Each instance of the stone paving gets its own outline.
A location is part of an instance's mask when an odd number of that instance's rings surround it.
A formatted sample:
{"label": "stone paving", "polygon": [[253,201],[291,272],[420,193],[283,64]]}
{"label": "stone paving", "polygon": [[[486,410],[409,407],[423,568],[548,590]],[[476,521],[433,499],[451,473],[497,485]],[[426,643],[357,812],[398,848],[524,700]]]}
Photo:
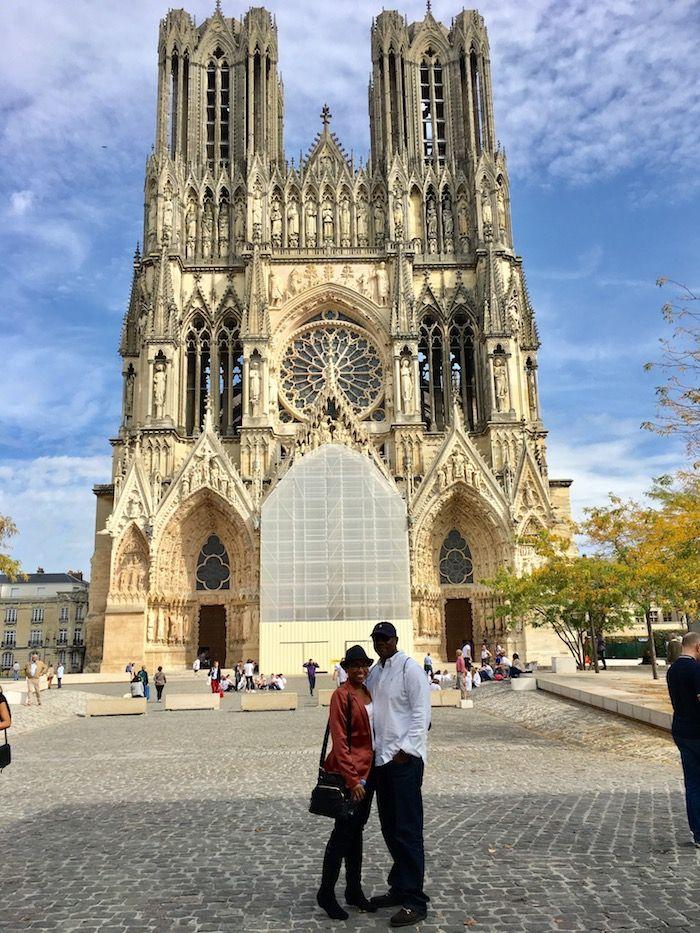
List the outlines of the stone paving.
{"label": "stone paving", "polygon": [[[14,764],[0,776],[3,874],[0,899],[0,927],[4,933],[34,930],[87,931],[292,931],[385,929],[389,915],[352,915],[346,923],[332,923],[315,907],[314,896],[330,822],[306,813],[326,714],[305,699],[297,712],[242,714],[227,696],[222,712],[167,713],[153,705],[145,717],[74,720],[13,737]],[[474,710],[435,709],[425,787],[427,864],[426,888],[433,901],[422,931],[539,931],[698,930],[700,909],[691,880],[697,877],[700,859],[688,842],[678,762],[650,755],[650,744],[669,740],[627,721],[621,726],[630,736],[623,753],[603,738],[615,719],[539,694],[515,697],[499,686],[477,690]],[[368,893],[383,891],[388,862],[374,813],[366,832],[365,886]],[[592,721],[586,743],[567,729],[575,714],[601,717],[596,740]]]}

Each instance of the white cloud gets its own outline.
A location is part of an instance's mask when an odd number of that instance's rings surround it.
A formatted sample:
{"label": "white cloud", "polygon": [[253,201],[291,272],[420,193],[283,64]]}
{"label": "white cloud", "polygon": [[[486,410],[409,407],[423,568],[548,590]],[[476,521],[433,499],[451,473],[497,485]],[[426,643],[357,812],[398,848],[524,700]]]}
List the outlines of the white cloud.
{"label": "white cloud", "polygon": [[34,193],[30,190],[13,191],[10,196],[10,212],[15,215],[20,216],[24,215],[31,207],[34,200]]}
{"label": "white cloud", "polygon": [[107,456],[80,457],[76,456],[46,457],[9,461],[0,466],[0,513],[11,515],[20,532],[13,540],[12,555],[21,561],[24,569],[31,572],[38,563],[48,571],[61,572],[69,568],[80,569],[88,576],[94,536],[94,497],[91,491],[92,484],[108,482],[111,475],[111,459]]}

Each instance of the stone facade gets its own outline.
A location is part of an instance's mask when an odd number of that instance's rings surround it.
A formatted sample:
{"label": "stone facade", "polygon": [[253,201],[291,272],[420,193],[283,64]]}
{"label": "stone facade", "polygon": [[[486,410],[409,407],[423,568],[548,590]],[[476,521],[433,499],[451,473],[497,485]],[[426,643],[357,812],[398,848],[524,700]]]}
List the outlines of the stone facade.
{"label": "stone facade", "polygon": [[[549,479],[538,389],[538,335],[520,258],[513,248],[507,161],[495,138],[488,39],[483,19],[476,11],[461,11],[449,29],[428,14],[409,26],[402,15],[386,10],[372,22],[372,71],[369,94],[371,158],[356,165],[330,128],[331,113],[323,106],[320,132],[298,164],[286,162],[283,149],[283,91],[277,68],[277,29],[268,11],[254,7],[240,20],[225,18],[219,9],[198,27],[184,10],[170,10],[160,26],[157,136],[146,170],[143,251],[136,250],[131,296],[119,346],[123,364],[122,422],[113,446],[113,482],[96,488],[97,516],[88,647],[89,664],[107,670],[139,657],[175,665],[193,660],[203,608],[224,605],[228,663],[259,652],[260,509],[269,493],[297,460],[324,443],[341,443],[365,454],[406,500],[414,651],[443,655],[465,636],[501,638],[524,653],[526,634],[495,631],[484,580],[506,561],[524,569],[533,558],[522,538],[538,527],[567,526],[570,481]],[[550,650],[531,632],[526,645],[530,657]]]}
{"label": "stone facade", "polygon": [[0,648],[0,675],[7,675],[16,660],[22,668],[35,650],[47,665],[63,663],[67,673],[83,671],[85,648],[85,621],[87,616],[89,585],[78,571],[63,573],[47,573],[40,570],[14,580],[0,574],[0,622],[2,626]]}

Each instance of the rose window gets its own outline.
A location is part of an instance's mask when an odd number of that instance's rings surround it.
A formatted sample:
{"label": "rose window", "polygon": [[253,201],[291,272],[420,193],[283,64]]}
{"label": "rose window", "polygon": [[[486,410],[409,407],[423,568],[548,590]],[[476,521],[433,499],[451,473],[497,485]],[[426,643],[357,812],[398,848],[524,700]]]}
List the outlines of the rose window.
{"label": "rose window", "polygon": [[196,590],[228,590],[230,586],[230,567],[228,555],[223,544],[216,535],[211,535],[200,552],[196,572]]}
{"label": "rose window", "polygon": [[325,386],[328,373],[332,365],[337,384],[358,414],[367,414],[379,402],[382,386],[382,366],[378,350],[363,330],[348,322],[330,319],[326,322],[314,322],[297,333],[286,350],[281,364],[281,385],[288,404],[299,414],[309,409]]}
{"label": "rose window", "polygon": [[444,540],[440,553],[440,583],[456,585],[473,583],[473,564],[471,552],[468,544],[457,529],[452,529]]}

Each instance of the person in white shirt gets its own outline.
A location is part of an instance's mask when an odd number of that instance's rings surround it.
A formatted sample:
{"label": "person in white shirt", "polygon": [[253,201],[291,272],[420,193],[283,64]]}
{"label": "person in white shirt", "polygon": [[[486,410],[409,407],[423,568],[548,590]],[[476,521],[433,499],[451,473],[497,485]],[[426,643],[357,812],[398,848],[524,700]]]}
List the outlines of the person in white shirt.
{"label": "person in white shirt", "polygon": [[478,688],[481,684],[481,678],[480,673],[478,669],[474,668],[472,671],[472,682],[473,688]]}
{"label": "person in white shirt", "polygon": [[470,642],[466,641],[461,649],[466,663],[467,660],[472,661],[472,648]]}
{"label": "person in white shirt", "polygon": [[347,679],[347,673],[342,667],[341,663],[336,663],[334,667],[334,671],[332,677],[333,680],[336,681],[337,686],[341,686]]}
{"label": "person in white shirt", "polygon": [[255,664],[250,658],[243,664],[243,670],[245,678],[245,690],[255,690],[254,680]]}
{"label": "person in white shirt", "polygon": [[378,908],[396,906],[400,908],[391,919],[392,927],[415,924],[426,918],[428,899],[423,890],[424,878],[423,806],[421,789],[427,752],[427,735],[431,720],[430,689],[425,673],[417,662],[398,649],[398,635],[393,623],[384,621],[377,624],[372,631],[373,647],[380,660],[370,670],[366,683],[373,702],[375,738],[375,771],[377,803],[382,833],[394,863],[388,875],[389,892],[370,900]]}
{"label": "person in white shirt", "polygon": [[62,685],[62,681],[65,672],[65,668],[63,664],[59,663],[56,669],[56,675],[58,688],[60,689]]}
{"label": "person in white shirt", "polygon": [[199,657],[196,657],[194,661],[192,666],[193,674],[195,675],[199,672],[201,665],[201,661]]}
{"label": "person in white shirt", "polygon": [[433,669],[433,664],[432,657],[429,651],[424,658],[423,664],[424,670],[429,680],[430,680]]}

